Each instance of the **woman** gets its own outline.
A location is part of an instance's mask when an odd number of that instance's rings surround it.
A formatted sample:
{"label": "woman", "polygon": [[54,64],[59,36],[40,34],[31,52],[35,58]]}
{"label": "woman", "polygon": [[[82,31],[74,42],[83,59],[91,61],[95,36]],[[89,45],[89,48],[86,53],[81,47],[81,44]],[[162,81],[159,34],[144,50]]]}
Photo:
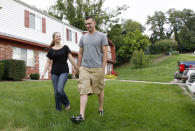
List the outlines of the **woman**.
{"label": "woman", "polygon": [[66,110],[69,110],[70,108],[70,103],[68,98],[65,92],[64,91],[64,87],[68,78],[69,68],[68,69],[67,58],[71,62],[77,71],[78,71],[78,68],[71,54],[70,50],[67,45],[62,46],[61,41],[61,36],[59,32],[54,32],[53,35],[53,40],[50,45],[50,48],[47,55],[48,58],[46,63],[45,66],[44,71],[41,77],[43,79],[51,63],[52,64],[51,75],[55,96],[56,110],[61,111],[62,109],[62,104],[64,105]]}

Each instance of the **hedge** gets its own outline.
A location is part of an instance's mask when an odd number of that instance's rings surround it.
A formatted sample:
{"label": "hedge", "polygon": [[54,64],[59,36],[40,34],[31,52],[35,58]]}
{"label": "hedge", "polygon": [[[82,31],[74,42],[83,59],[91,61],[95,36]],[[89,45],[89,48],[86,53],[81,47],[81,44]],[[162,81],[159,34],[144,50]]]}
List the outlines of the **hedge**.
{"label": "hedge", "polygon": [[21,80],[25,77],[26,73],[26,66],[24,61],[22,60],[17,60],[9,59],[7,60],[2,60],[1,62],[5,63],[4,64],[4,70],[3,79],[8,80]]}
{"label": "hedge", "polygon": [[39,80],[40,75],[38,73],[34,73],[30,75],[31,80]]}
{"label": "hedge", "polygon": [[1,81],[4,71],[4,64],[0,62],[0,79]]}

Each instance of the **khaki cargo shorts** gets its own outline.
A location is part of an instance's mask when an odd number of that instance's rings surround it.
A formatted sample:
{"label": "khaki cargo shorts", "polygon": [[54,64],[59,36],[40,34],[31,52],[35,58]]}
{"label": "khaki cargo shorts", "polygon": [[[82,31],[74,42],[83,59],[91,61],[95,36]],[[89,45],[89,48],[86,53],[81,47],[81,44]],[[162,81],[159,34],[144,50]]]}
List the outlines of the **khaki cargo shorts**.
{"label": "khaki cargo shorts", "polygon": [[104,73],[103,68],[91,68],[83,67],[84,66],[80,67],[79,72],[79,77],[78,86],[80,93],[80,94],[84,95],[95,94],[100,94],[104,89]]}

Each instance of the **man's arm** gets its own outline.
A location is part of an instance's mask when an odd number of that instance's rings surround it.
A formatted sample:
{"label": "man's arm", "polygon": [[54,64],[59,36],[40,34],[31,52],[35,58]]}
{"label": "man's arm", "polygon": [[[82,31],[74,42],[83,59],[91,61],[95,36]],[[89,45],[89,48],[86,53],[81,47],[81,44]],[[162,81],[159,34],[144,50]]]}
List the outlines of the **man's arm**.
{"label": "man's arm", "polygon": [[81,47],[79,48],[78,61],[78,69],[80,66],[82,61],[83,53],[83,47]]}
{"label": "man's arm", "polygon": [[105,69],[105,67],[107,63],[107,59],[108,55],[107,46],[102,46],[103,56],[103,60],[102,67],[104,71]]}

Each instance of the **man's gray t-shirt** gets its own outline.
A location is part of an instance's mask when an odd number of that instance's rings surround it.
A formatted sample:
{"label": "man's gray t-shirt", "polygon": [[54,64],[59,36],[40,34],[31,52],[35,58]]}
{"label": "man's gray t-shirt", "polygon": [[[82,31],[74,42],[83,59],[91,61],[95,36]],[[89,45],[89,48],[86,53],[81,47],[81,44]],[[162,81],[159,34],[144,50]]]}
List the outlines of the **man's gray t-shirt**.
{"label": "man's gray t-shirt", "polygon": [[98,31],[94,32],[94,34],[90,34],[88,33],[82,36],[80,41],[79,44],[80,47],[83,47],[83,54],[81,66],[84,66],[90,68],[101,68],[102,66],[103,59],[103,55],[102,46],[107,46],[108,44],[107,38],[106,35]]}

